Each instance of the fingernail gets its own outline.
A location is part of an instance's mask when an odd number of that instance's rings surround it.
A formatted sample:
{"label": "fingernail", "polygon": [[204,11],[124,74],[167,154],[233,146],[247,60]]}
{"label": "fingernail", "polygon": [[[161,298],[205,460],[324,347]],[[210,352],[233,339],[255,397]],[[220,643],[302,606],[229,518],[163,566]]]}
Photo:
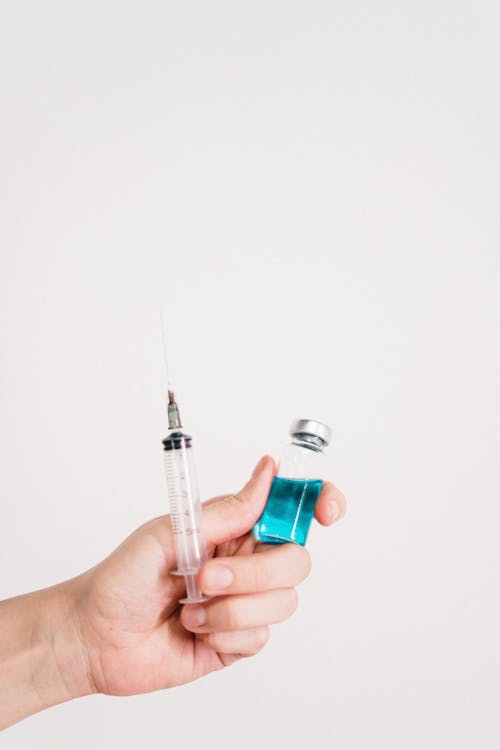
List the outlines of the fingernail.
{"label": "fingernail", "polygon": [[252,478],[255,478],[258,474],[264,463],[266,457],[262,457],[258,462],[254,469],[252,474]]}
{"label": "fingernail", "polygon": [[185,608],[183,615],[183,620],[184,624],[188,627],[198,627],[203,625],[206,621],[206,613],[205,608],[201,605],[195,604],[197,605],[190,605]]}
{"label": "fingernail", "polygon": [[337,501],[333,500],[329,502],[329,522],[332,523],[339,517],[340,513],[340,507]]}
{"label": "fingernail", "polygon": [[217,564],[218,565],[211,565],[206,568],[203,574],[203,588],[210,592],[214,592],[228,587],[232,582],[234,578],[232,570],[225,566]]}

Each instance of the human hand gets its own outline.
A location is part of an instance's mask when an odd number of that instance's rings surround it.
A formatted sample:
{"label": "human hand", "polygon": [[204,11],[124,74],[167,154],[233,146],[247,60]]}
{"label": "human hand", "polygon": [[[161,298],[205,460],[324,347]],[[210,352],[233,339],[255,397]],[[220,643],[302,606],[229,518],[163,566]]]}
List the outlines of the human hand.
{"label": "human hand", "polygon": [[[203,605],[178,605],[183,592],[183,579],[169,575],[176,566],[173,536],[169,516],[162,516],[141,526],[101,563],[80,576],[64,583],[0,602],[0,730],[33,713],[66,700],[96,692],[123,695],[147,692],[184,683],[258,652],[267,640],[269,625],[287,618],[296,608],[295,586],[309,573],[309,553],[303,548],[294,544],[264,545],[255,541],[250,531],[263,510],[276,465],[269,457],[261,459],[250,480],[239,494],[215,498],[203,506],[203,519],[210,557],[199,572],[200,589],[213,597]],[[345,513],[345,497],[326,481],[315,506],[316,520],[327,526]]]}
{"label": "human hand", "polygon": [[[201,590],[214,598],[201,605],[178,605],[183,593],[183,579],[170,575],[176,566],[174,543],[169,516],[162,516],[146,523],[125,540],[109,557],[92,569],[65,584],[72,601],[75,621],[86,663],[91,691],[120,695],[148,692],[188,682],[234,662],[238,658],[257,653],[268,640],[269,625],[287,619],[297,607],[295,587],[309,574],[310,558],[306,549],[295,544],[264,545],[253,540],[251,529],[263,510],[275,469],[274,460],[265,456],[257,466],[250,480],[238,494],[215,498],[203,505],[203,520],[210,558],[198,573]],[[328,482],[324,482],[315,510],[317,521],[327,526],[345,513],[344,496]]]}

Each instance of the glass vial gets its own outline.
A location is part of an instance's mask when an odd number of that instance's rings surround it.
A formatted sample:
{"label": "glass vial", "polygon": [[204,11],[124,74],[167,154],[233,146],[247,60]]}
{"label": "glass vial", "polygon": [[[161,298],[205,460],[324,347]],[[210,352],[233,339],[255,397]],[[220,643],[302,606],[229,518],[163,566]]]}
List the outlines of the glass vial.
{"label": "glass vial", "polygon": [[323,466],[325,455],[323,451],[331,440],[331,429],[325,424],[313,420],[299,419],[293,422],[290,429],[291,441],[285,448],[280,460],[277,474],[273,480],[270,492],[262,515],[254,527],[254,535],[259,541],[276,544],[291,542],[305,546],[310,526],[314,513],[314,507],[321,490],[324,471]]}

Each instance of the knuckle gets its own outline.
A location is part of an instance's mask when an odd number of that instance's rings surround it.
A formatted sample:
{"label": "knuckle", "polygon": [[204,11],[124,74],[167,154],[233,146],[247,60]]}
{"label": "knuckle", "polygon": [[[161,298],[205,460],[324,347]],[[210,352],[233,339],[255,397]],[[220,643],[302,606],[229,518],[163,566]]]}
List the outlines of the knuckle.
{"label": "knuckle", "polygon": [[309,575],[311,568],[311,557],[309,553],[305,548],[298,545],[294,545],[297,549],[296,553],[298,565],[298,582],[302,581]]}
{"label": "knuckle", "polygon": [[293,588],[288,590],[288,596],[289,614],[293,614],[297,610],[298,604],[298,595],[296,589]]}
{"label": "knuckle", "polygon": [[206,635],[205,640],[205,644],[210,648],[216,651],[224,651],[225,647],[224,638],[221,634],[217,633],[211,633]]}
{"label": "knuckle", "polygon": [[245,505],[245,499],[240,494],[236,493],[232,493],[224,497],[225,501],[232,505],[236,504],[239,505]]}
{"label": "knuckle", "polygon": [[218,650],[217,646],[218,644],[218,633],[210,633],[200,634],[196,637],[200,640],[207,646],[216,650]]}
{"label": "knuckle", "polygon": [[220,501],[221,505],[222,505],[230,507],[234,505],[237,501],[237,499],[235,495],[225,495],[220,498]]}
{"label": "knuckle", "polygon": [[270,630],[267,626],[259,629],[257,634],[256,641],[257,650],[259,651],[268,643],[270,636]]}
{"label": "knuckle", "polygon": [[310,553],[306,550],[304,550],[306,553],[304,559],[304,578],[305,578],[310,574],[312,566],[312,561]]}
{"label": "knuckle", "polygon": [[238,505],[238,513],[242,515],[245,518],[253,513],[251,504],[245,496],[241,494],[237,493],[233,493],[228,495],[223,498],[224,502],[233,507]]}
{"label": "knuckle", "polygon": [[242,621],[240,609],[238,605],[238,601],[233,599],[228,599],[226,603],[225,608],[223,619],[224,619],[225,627],[229,630],[238,630],[242,629]]}
{"label": "knuckle", "polygon": [[336,490],[336,499],[337,501],[340,505],[343,510],[345,510],[346,504],[346,498],[344,494],[344,493],[337,489]]}
{"label": "knuckle", "polygon": [[252,556],[250,559],[249,579],[251,580],[252,589],[255,591],[260,591],[268,588],[269,576],[269,567],[267,559],[258,559],[257,556]]}

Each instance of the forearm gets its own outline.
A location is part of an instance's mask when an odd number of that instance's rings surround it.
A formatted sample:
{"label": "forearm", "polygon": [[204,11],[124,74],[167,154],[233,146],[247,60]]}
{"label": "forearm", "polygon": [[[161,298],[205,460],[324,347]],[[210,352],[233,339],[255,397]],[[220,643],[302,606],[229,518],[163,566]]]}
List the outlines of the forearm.
{"label": "forearm", "polygon": [[93,692],[78,632],[78,625],[74,614],[72,592],[73,581],[0,602],[0,730],[29,715],[61,702]]}

